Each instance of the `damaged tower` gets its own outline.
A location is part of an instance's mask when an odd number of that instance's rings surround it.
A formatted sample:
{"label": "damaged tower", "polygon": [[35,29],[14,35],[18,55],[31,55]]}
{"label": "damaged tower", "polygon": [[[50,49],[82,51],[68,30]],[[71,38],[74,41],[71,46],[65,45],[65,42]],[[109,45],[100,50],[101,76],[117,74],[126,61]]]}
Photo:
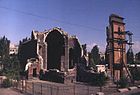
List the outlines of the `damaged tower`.
{"label": "damaged tower", "polygon": [[107,45],[106,49],[107,47],[106,51],[107,49],[108,62],[111,73],[111,77],[112,76],[114,81],[116,81],[120,80],[121,76],[122,77],[124,73],[124,70],[125,66],[127,70],[126,61],[126,45],[127,43],[126,38],[125,23],[123,22],[124,18],[119,16],[115,14],[113,14],[109,16],[109,25],[106,29],[107,39]]}

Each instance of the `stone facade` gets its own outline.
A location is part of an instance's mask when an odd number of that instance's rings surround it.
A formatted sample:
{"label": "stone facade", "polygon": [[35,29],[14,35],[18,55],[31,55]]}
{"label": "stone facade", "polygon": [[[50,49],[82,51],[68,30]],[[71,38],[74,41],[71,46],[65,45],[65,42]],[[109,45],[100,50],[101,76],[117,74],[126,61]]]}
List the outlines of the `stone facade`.
{"label": "stone facade", "polygon": [[[76,80],[76,65],[79,61],[81,57],[81,46],[76,36],[70,36],[60,28],[56,28],[58,27],[49,30],[46,30],[42,32],[40,32],[33,30],[31,34],[31,39],[22,43],[21,46],[22,48],[22,45],[27,46],[25,45],[30,43],[33,44],[32,42],[36,42],[35,43],[32,48],[32,44],[31,46],[30,44],[28,48],[26,48],[26,50],[28,50],[30,46],[32,51],[32,52],[29,49],[28,53],[34,53],[36,54],[30,54],[34,56],[31,56],[25,55],[27,56],[29,56],[24,59],[27,62],[28,59],[32,58],[36,58],[41,59],[37,56],[40,56],[42,59],[43,65],[42,67],[43,71],[49,72],[50,70],[55,69],[62,73],[62,72],[65,73],[64,76],[66,80],[70,80],[71,81]],[[30,66],[29,69],[30,76],[33,75],[33,70],[31,69],[36,68],[31,66]],[[36,65],[37,73],[38,74],[40,70],[39,66]],[[24,51],[25,49],[21,49],[21,51]],[[23,66],[24,69],[27,64]],[[41,62],[40,60],[39,63]],[[22,53],[21,55],[23,55]],[[38,69],[39,67],[39,71]]]}
{"label": "stone facade", "polygon": [[41,69],[41,65],[39,61],[40,60],[37,60],[33,61],[32,58],[27,60],[28,61],[26,65],[25,70],[28,70],[28,79],[31,79],[33,77],[39,77],[39,73]]}

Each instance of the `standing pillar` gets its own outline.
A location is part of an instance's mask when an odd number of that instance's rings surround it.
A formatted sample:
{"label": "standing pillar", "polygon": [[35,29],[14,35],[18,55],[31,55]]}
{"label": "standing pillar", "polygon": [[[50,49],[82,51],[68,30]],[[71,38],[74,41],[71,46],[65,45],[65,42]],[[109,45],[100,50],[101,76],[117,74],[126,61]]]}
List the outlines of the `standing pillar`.
{"label": "standing pillar", "polygon": [[65,66],[65,71],[67,72],[69,68],[69,49],[68,42],[68,38],[69,37],[65,36],[65,64],[64,62]]}
{"label": "standing pillar", "polygon": [[43,64],[43,68],[47,70],[47,43],[45,41],[44,46],[44,54],[45,58],[43,59],[45,59]]}
{"label": "standing pillar", "polygon": [[59,71],[65,71],[65,56],[61,56],[61,70]]}

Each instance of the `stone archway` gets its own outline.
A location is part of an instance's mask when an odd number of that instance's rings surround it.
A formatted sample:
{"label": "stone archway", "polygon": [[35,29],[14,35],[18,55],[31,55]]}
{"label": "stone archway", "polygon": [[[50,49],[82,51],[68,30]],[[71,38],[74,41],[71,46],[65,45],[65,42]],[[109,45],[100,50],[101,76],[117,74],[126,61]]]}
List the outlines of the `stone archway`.
{"label": "stone archway", "polygon": [[74,47],[73,45],[70,49],[69,47],[69,69],[73,69],[76,65],[77,64],[80,62],[81,55],[81,51],[80,42],[79,44],[78,39],[74,38],[73,41]]}
{"label": "stone archway", "polygon": [[47,70],[52,69],[56,69],[61,70],[61,56],[64,56],[65,52],[64,48],[65,44],[64,41],[65,43],[64,38],[64,37],[58,30],[54,30],[50,32],[49,33],[46,38],[45,42],[47,43]]}

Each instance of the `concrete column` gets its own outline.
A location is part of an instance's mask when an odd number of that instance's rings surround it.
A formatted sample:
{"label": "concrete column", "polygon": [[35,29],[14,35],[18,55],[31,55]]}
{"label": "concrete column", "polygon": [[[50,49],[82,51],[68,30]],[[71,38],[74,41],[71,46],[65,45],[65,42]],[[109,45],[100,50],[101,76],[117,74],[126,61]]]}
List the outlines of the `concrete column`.
{"label": "concrete column", "polygon": [[61,67],[60,71],[64,71],[65,69],[65,56],[61,56]]}
{"label": "concrete column", "polygon": [[69,68],[69,43],[68,36],[66,36],[65,39],[65,71],[67,72]]}
{"label": "concrete column", "polygon": [[44,69],[48,70],[47,69],[47,43],[45,41],[44,46],[44,56],[45,54],[44,62],[44,66],[43,64]]}
{"label": "concrete column", "polygon": [[31,79],[33,76],[33,69],[31,65],[28,69],[28,79]]}
{"label": "concrete column", "polygon": [[36,73],[38,78],[39,78],[40,66],[40,62],[37,62],[36,65]]}
{"label": "concrete column", "polygon": [[39,46],[40,44],[37,40],[37,52],[36,50],[37,54],[39,54]]}

